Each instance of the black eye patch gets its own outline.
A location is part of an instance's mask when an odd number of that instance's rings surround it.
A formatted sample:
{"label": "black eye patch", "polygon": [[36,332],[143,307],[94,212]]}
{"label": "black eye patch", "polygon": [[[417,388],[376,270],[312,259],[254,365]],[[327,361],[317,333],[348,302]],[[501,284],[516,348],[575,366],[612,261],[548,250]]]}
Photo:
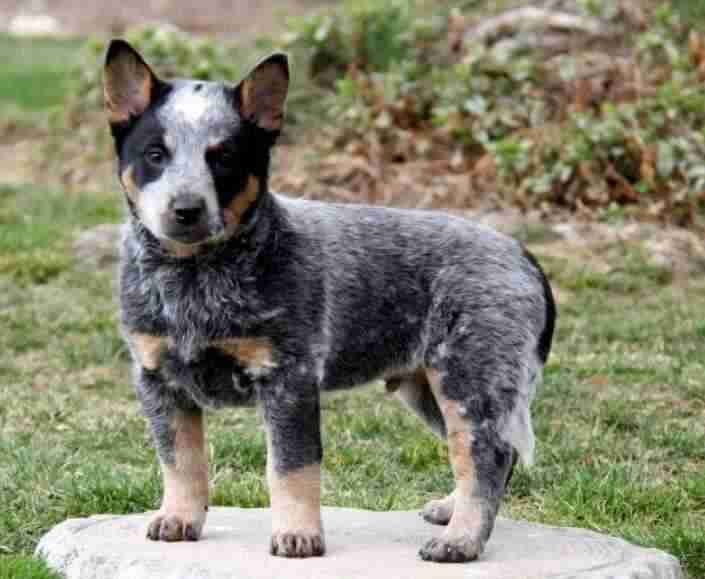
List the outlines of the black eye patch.
{"label": "black eye patch", "polygon": [[213,147],[209,147],[206,152],[206,161],[210,167],[215,176],[227,176],[236,173],[243,160],[239,158],[237,146],[231,139]]}
{"label": "black eye patch", "polygon": [[205,159],[211,171],[216,189],[220,207],[227,207],[236,195],[244,189],[248,175],[252,174],[251,162],[247,142],[243,142],[240,134],[236,134],[218,144],[208,148],[205,154]]}
{"label": "black eye patch", "polygon": [[124,140],[120,153],[120,160],[121,166],[133,166],[134,177],[136,184],[141,188],[159,178],[168,164],[171,157],[169,151],[164,144],[165,129],[152,111],[148,111],[138,120],[133,129]]}

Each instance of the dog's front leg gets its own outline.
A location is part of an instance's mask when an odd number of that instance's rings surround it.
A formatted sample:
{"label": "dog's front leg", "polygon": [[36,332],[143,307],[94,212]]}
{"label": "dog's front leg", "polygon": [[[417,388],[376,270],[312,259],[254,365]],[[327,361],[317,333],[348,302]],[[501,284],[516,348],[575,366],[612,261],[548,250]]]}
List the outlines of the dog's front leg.
{"label": "dog's front leg", "polygon": [[322,455],[320,432],[320,412],[317,386],[310,384],[292,384],[267,388],[260,396],[267,428],[267,473],[270,492],[272,520],[271,554],[286,557],[306,557],[323,555],[325,547],[320,511],[320,467]]}
{"label": "dog's front leg", "polygon": [[156,447],[159,455],[164,484],[164,493],[161,507],[148,526],[147,537],[157,541],[195,541],[200,538],[208,509],[208,475],[203,414],[201,410],[175,393],[166,389],[157,376],[143,376],[137,388],[145,412],[150,422]]}

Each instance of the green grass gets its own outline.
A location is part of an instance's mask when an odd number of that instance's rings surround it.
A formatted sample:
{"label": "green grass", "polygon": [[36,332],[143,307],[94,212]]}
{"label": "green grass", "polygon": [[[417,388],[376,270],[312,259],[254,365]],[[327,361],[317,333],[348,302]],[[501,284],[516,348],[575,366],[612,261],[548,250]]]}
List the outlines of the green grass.
{"label": "green grass", "polygon": [[12,37],[0,33],[0,111],[3,105],[10,105],[33,111],[44,109],[62,104],[67,84],[67,71],[76,60],[78,42],[71,40],[43,39],[28,39]]}
{"label": "green grass", "polygon": [[59,579],[58,575],[53,573],[47,569],[44,563],[27,557],[0,557],[0,579]]}
{"label": "green grass", "polygon": [[[565,293],[554,349],[534,411],[538,440],[537,465],[518,471],[502,513],[544,523],[586,527],[674,553],[694,578],[705,575],[705,484],[702,477],[705,460],[702,377],[705,373],[705,282],[693,277],[686,286],[672,284],[671,276],[646,262],[641,251],[619,248],[607,253],[616,265],[609,275],[569,260],[543,259],[560,291]],[[160,498],[160,479],[148,432],[130,385],[126,351],[119,337],[110,272],[83,272],[71,258],[70,240],[83,227],[117,217],[119,201],[96,196],[67,196],[35,190],[3,188],[0,203],[7,230],[0,235],[0,263],[10,264],[0,276],[0,363],[0,504],[0,551],[16,559],[0,558],[0,574],[11,566],[25,565],[43,531],[65,518],[103,512],[127,513],[156,508]],[[363,390],[329,397],[323,403],[325,440],[324,499],[325,504],[376,509],[415,509],[453,487],[444,446],[376,385]],[[208,417],[214,505],[265,506],[269,502],[264,478],[265,442],[255,411],[245,409],[220,412]],[[32,255],[45,255],[56,268],[49,276],[36,273]],[[45,576],[29,570],[27,577]]]}

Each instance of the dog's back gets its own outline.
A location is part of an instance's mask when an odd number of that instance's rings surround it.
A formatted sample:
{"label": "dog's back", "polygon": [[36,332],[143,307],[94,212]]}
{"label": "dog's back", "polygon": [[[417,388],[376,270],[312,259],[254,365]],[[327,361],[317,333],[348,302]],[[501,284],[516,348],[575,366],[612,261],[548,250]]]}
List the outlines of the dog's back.
{"label": "dog's back", "polygon": [[[311,273],[325,280],[325,320],[339,339],[332,340],[348,344],[348,337],[357,337],[362,342],[361,351],[383,347],[389,338],[398,343],[399,353],[386,356],[401,368],[429,362],[454,326],[470,325],[487,316],[505,317],[501,326],[509,334],[518,322],[522,327],[515,330],[534,337],[538,362],[545,362],[550,348],[555,310],[551,290],[538,264],[517,241],[491,229],[459,217],[437,212],[393,209],[360,205],[329,204],[277,196],[276,200],[284,210],[289,230],[297,237],[299,276],[304,278]],[[334,387],[344,381],[327,376],[326,387]],[[493,338],[488,334],[483,341]]]}

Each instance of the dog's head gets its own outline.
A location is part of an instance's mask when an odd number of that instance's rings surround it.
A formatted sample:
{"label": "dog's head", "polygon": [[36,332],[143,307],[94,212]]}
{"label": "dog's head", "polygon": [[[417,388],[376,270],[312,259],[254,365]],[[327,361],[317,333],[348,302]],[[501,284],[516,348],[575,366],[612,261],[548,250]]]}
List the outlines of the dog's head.
{"label": "dog's head", "polygon": [[231,236],[264,192],[269,162],[269,151],[281,128],[289,79],[287,56],[278,52],[264,59],[237,85],[191,80],[164,81],[158,78],[137,52],[125,41],[113,39],[107,52],[104,73],[104,99],[119,161],[119,176],[131,211],[154,236],[162,242],[186,248]]}

